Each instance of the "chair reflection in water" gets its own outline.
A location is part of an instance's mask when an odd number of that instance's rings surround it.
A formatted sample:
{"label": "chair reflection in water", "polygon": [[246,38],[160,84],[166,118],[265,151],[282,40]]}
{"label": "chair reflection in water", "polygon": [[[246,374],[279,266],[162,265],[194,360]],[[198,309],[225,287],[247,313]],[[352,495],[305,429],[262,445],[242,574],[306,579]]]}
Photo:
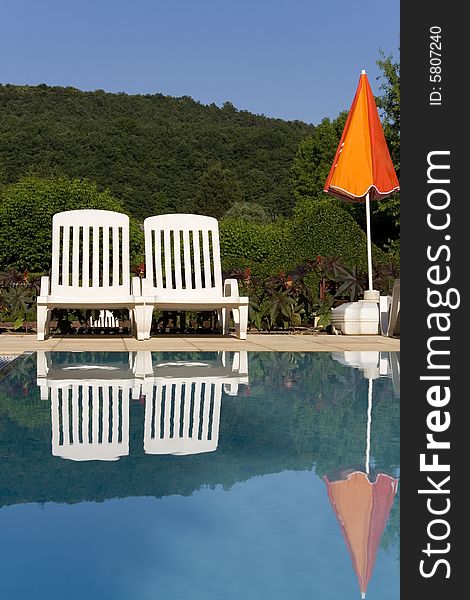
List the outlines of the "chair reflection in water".
{"label": "chair reflection in water", "polygon": [[239,384],[248,385],[248,363],[246,351],[234,352],[233,360],[229,363],[225,352],[220,352],[215,360],[184,361],[178,360],[160,361],[153,364],[150,354],[139,353],[147,365],[142,369],[146,371],[142,392],[145,397],[144,450],[146,454],[165,454],[184,455],[216,451],[218,444],[222,391],[231,396],[237,395]]}
{"label": "chair reflection in water", "polygon": [[127,366],[118,362],[104,365],[96,364],[79,364],[74,361],[54,364],[50,352],[37,351],[37,382],[41,392],[41,398],[47,400],[50,395],[52,430],[52,455],[75,461],[113,461],[129,454],[129,402],[130,396],[138,399],[140,394],[140,382],[136,380],[131,365]]}
{"label": "chair reflection in water", "polygon": [[115,460],[129,454],[129,400],[145,397],[144,450],[147,454],[170,454],[181,455],[208,452],[217,450],[222,392],[233,396],[237,395],[239,384],[248,385],[248,363],[246,351],[235,352],[232,360],[228,361],[228,353],[218,352],[216,359],[153,361],[151,351],[130,352],[128,363],[78,364],[74,361],[53,364],[51,352],[37,352],[38,380],[42,399],[51,399],[52,435],[52,455],[76,461],[103,460]]}

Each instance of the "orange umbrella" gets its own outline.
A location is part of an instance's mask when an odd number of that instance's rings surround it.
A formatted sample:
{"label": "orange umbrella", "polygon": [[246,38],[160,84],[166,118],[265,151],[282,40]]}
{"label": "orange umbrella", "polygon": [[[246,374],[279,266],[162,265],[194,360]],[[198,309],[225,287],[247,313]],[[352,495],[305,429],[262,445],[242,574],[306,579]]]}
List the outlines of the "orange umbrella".
{"label": "orange umbrella", "polygon": [[329,498],[348,548],[358,580],[362,598],[365,598],[368,584],[372,573],[379,544],[393,504],[398,485],[398,480],[388,475],[380,473],[372,483],[367,474],[356,470],[339,481],[330,481],[327,476],[323,478],[326,483]]}
{"label": "orange umbrella", "polygon": [[366,205],[366,215],[368,254],[369,289],[372,289],[372,270],[370,224],[370,199],[383,199],[399,189],[399,183],[390,156],[384,136],[374,97],[367,78],[366,72],[363,70],[359,80],[358,87],[328,176],[324,187],[324,191],[347,201],[360,201],[365,199]]}

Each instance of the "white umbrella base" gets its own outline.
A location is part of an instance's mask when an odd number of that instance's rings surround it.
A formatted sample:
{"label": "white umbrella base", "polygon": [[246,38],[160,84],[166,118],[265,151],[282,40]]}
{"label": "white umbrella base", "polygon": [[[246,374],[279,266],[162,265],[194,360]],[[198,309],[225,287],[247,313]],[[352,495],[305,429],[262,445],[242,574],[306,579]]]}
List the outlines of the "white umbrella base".
{"label": "white umbrella base", "polygon": [[345,303],[336,308],[332,308],[332,325],[335,330],[345,335],[377,335],[379,332],[379,307],[376,301],[360,300],[356,302]]}

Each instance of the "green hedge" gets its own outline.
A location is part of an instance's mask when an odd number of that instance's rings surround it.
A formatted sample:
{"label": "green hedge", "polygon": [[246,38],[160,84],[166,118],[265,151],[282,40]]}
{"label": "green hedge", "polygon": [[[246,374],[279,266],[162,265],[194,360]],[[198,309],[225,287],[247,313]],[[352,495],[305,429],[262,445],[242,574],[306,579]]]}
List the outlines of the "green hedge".
{"label": "green hedge", "polygon": [[[315,260],[318,255],[326,257],[337,256],[347,267],[356,265],[365,272],[367,268],[367,252],[366,235],[348,212],[333,200],[301,200],[295,209],[294,218],[287,220],[280,220],[274,223],[262,224],[240,220],[225,220],[220,222],[220,234],[222,263],[224,270],[251,267],[253,274],[263,276],[275,275],[281,271],[287,271],[308,260]],[[386,262],[388,256],[380,249],[373,245],[373,260],[377,265]]]}
{"label": "green hedge", "polygon": [[[52,218],[55,213],[68,210],[81,209],[99,209],[124,212],[121,204],[107,191],[101,191],[92,183],[86,180],[62,178],[52,179],[43,179],[35,177],[25,177],[17,183],[3,187],[0,192],[0,271],[12,268],[38,272],[47,272],[51,265]],[[131,265],[143,260],[143,236],[136,222],[131,219],[130,229]]]}
{"label": "green hedge", "polygon": [[[335,255],[350,267],[356,265],[365,272],[367,265],[366,238],[364,233],[347,211],[333,201],[326,200],[304,200],[299,202],[292,219],[279,219],[275,222],[261,223],[239,219],[220,220],[220,236],[222,267],[224,271],[249,267],[254,275],[265,277],[287,271],[308,260],[313,260],[319,255],[327,257]],[[27,177],[14,184],[2,188],[0,192],[0,270],[11,268],[33,272],[46,272],[51,266],[51,235],[52,217],[56,212],[84,208],[94,208],[124,212],[121,204],[107,191],[101,191],[92,183],[86,180],[61,178],[57,179],[42,179],[34,177]],[[143,261],[143,235],[135,221],[131,218],[131,265]],[[379,265],[387,260],[386,253],[373,246],[373,261]]]}
{"label": "green hedge", "polygon": [[[314,259],[319,255],[325,257],[337,256],[347,266],[351,267],[356,266],[362,271],[367,271],[367,244],[366,235],[350,214],[333,200],[306,199],[299,202],[295,209],[289,236],[289,242],[286,252],[289,261],[298,264],[310,259]],[[386,254],[373,244],[372,249],[372,259],[375,264],[383,264],[387,259]]]}
{"label": "green hedge", "polygon": [[279,247],[285,245],[286,227],[286,221],[282,219],[266,224],[238,219],[221,220],[219,229],[222,265],[223,271],[228,271],[233,269],[250,267],[253,274],[260,276],[268,276],[273,274],[274,264],[278,259]]}

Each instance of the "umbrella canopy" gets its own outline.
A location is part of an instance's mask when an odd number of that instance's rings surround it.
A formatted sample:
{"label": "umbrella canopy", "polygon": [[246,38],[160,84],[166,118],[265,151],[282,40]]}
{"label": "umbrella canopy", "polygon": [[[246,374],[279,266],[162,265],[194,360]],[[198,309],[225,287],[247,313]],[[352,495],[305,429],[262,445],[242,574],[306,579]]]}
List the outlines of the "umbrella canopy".
{"label": "umbrella canopy", "polygon": [[367,193],[371,199],[380,199],[388,196],[399,189],[399,184],[387,146],[375,101],[366,73],[362,71],[355,96],[327,179],[324,187],[324,191],[348,201],[365,200]]}
{"label": "umbrella canopy", "polygon": [[374,199],[383,199],[399,189],[399,183],[390,156],[383,132],[376,104],[365,71],[362,71],[355,96],[328,176],[323,191],[347,201],[366,201],[366,212],[369,282],[369,289],[372,289],[372,274],[370,220],[370,211],[369,200]]}
{"label": "umbrella canopy", "polygon": [[353,566],[357,576],[362,598],[365,598],[367,587],[372,573],[379,544],[391,510],[397,490],[398,480],[388,475],[380,473],[374,482],[370,480],[369,475],[360,471],[355,471],[347,475],[344,479],[333,481],[324,476],[330,502],[335,513],[352,560]]}

